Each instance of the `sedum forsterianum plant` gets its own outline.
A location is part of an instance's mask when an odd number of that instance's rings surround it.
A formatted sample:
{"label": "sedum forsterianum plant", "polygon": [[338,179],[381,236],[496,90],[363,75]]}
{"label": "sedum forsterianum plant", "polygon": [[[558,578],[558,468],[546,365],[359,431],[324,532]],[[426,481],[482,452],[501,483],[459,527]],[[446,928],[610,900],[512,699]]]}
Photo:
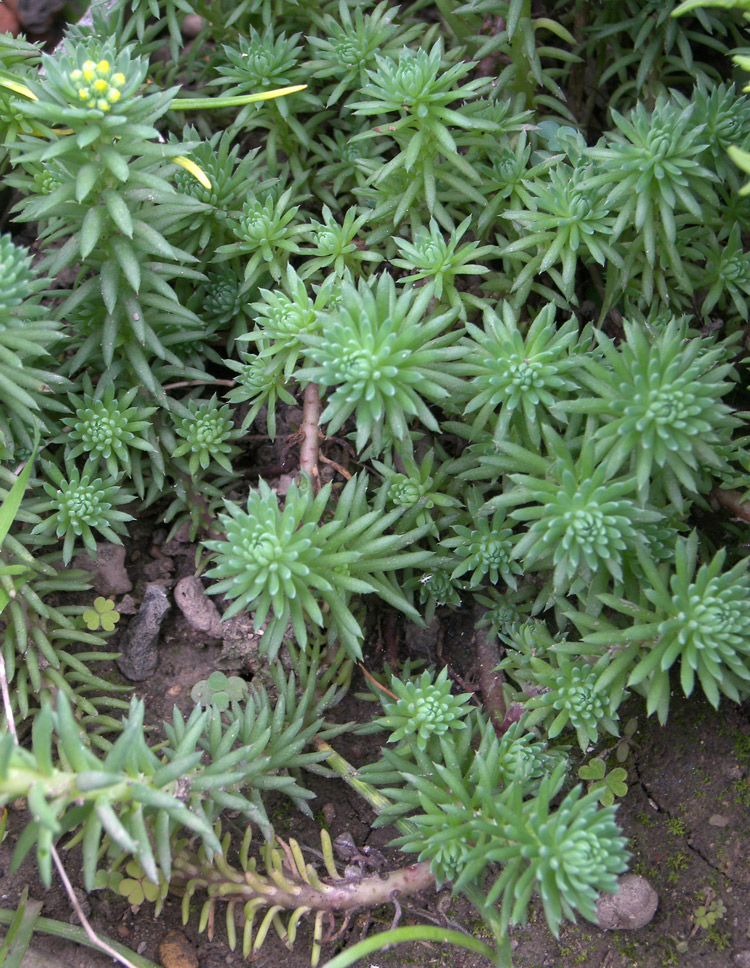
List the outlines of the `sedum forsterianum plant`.
{"label": "sedum forsterianum plant", "polygon": [[[62,58],[42,58],[43,75],[27,84],[27,92],[20,104],[34,126],[33,134],[22,135],[14,146],[14,162],[28,171],[51,162],[61,173],[60,184],[48,194],[27,197],[21,204],[23,220],[40,220],[43,239],[65,237],[65,243],[46,258],[44,267],[55,274],[75,262],[83,263],[88,276],[65,301],[63,313],[74,321],[76,351],[65,369],[73,373],[96,352],[103,367],[124,367],[156,397],[163,396],[151,359],[184,366],[172,346],[199,338],[200,320],[180,305],[172,285],[180,277],[201,278],[190,266],[195,258],[169,242],[167,238],[200,202],[178,194],[166,178],[169,158],[179,159],[184,149],[177,144],[160,144],[156,124],[171,105],[176,89],[143,94],[148,64],[126,48],[119,51],[98,43],[81,44]],[[182,214],[176,217],[172,205],[182,196]],[[14,178],[19,187],[28,186],[28,175]]]}
{"label": "sedum forsterianum plant", "polygon": [[644,298],[648,303],[656,286],[664,294],[665,276],[657,270],[665,266],[685,292],[690,293],[691,289],[677,241],[678,228],[685,224],[686,219],[693,224],[702,224],[712,220],[718,200],[715,189],[717,176],[702,163],[707,144],[703,139],[704,126],[693,122],[693,106],[686,109],[675,100],[660,96],[651,112],[640,102],[627,117],[614,111],[612,117],[617,129],[604,145],[589,149],[586,154],[598,164],[586,183],[590,191],[606,188],[605,205],[616,205],[618,214],[612,230],[612,237],[617,240],[625,233],[628,242],[625,266],[629,275],[636,271],[636,260],[640,261],[640,275]]}
{"label": "sedum forsterianum plant", "polygon": [[717,708],[722,694],[737,701],[748,693],[747,641],[743,633],[750,616],[745,594],[748,560],[744,559],[730,569],[722,571],[727,552],[723,548],[706,564],[697,564],[698,536],[694,531],[687,539],[679,538],[676,543],[673,570],[650,562],[643,556],[643,565],[648,581],[639,601],[606,600],[615,613],[626,613],[633,621],[626,629],[611,628],[586,634],[585,641],[593,645],[620,644],[623,648],[609,670],[604,671],[599,681],[625,683],[646,693],[648,713],[657,712],[662,722],[667,719],[671,691],[669,670],[679,662],[679,681],[684,695],[692,695],[697,681],[713,706]]}
{"label": "sedum forsterianum plant", "polygon": [[68,394],[72,414],[65,417],[65,432],[54,439],[56,443],[70,443],[66,453],[70,460],[83,456],[93,465],[103,464],[109,477],[115,480],[123,471],[133,480],[141,496],[144,492],[143,454],[152,462],[158,460],[157,450],[149,438],[150,419],[158,408],[132,405],[138,396],[138,388],[133,388],[117,397],[113,383],[104,387],[100,384],[94,392],[90,379],[84,378],[83,395]]}
{"label": "sedum forsterianum plant", "polygon": [[[276,655],[290,621],[296,640],[303,646],[307,641],[306,620],[320,627],[328,627],[354,658],[361,658],[362,629],[350,608],[351,595],[374,593],[418,622],[420,617],[387,573],[403,568],[428,564],[433,555],[428,550],[403,551],[430,529],[426,524],[402,534],[386,534],[403,512],[398,508],[384,514],[381,508],[368,509],[365,501],[366,477],[352,477],[339,496],[332,519],[322,519],[331,493],[329,485],[313,498],[309,485],[293,486],[286,496],[283,511],[265,482],[249,496],[246,510],[230,503],[220,519],[224,540],[206,542],[206,547],[217,553],[215,561],[207,576],[221,579],[209,589],[214,594],[222,593],[232,602],[226,616],[254,605],[257,630],[268,620],[261,642],[262,651]],[[321,609],[321,602],[327,607],[327,619]]]}
{"label": "sedum forsterianum plant", "polygon": [[[635,693],[664,722],[673,690],[704,693],[714,707],[750,696],[746,635],[747,563],[741,556],[750,489],[743,329],[750,292],[750,204],[741,189],[750,137],[750,101],[734,84],[727,51],[744,43],[742,16],[691,1],[560,4],[545,15],[531,0],[438,0],[393,6],[385,0],[114,1],[47,55],[26,41],[0,36],[0,171],[6,190],[0,252],[0,499],[8,499],[23,472],[25,489],[0,543],[2,724],[20,726],[0,739],[0,805],[24,797],[32,813],[16,855],[34,850],[48,880],[52,845],[82,844],[86,886],[116,890],[133,904],[181,891],[184,917],[213,932],[226,913],[226,940],[250,958],[273,930],[291,944],[309,914],[316,959],[337,913],[444,882],[466,896],[488,927],[495,948],[466,937],[476,953],[510,966],[509,925],[523,921],[535,892],[555,933],[564,917],[593,917],[597,892],[613,890],[628,858],[614,811],[569,781],[568,744],[587,749],[619,736],[621,702]],[[252,681],[202,669],[188,705],[152,740],[141,703],[126,704],[108,673],[120,630],[86,628],[94,596],[72,557],[106,542],[133,544],[165,525],[169,540],[187,540],[223,618],[255,626],[265,667]],[[399,622],[433,622],[452,668],[447,617],[475,619],[491,651],[499,638],[504,713],[456,691],[446,668],[387,670],[382,714],[360,728],[383,732],[382,752],[357,773],[326,743],[342,730],[323,718],[349,687],[355,658],[377,679],[381,643],[393,663]],[[301,771],[339,775],[398,828],[394,871],[343,883],[326,833],[318,857],[276,834],[267,795],[275,790],[304,811],[312,794]],[[184,45],[179,24],[186,13],[202,17],[200,37]],[[235,842],[221,815],[229,810],[249,827]]]}
{"label": "sedum forsterianum plant", "polygon": [[[74,825],[79,828],[75,840],[82,843],[86,889],[92,888],[104,837],[113,855],[134,856],[152,881],[171,876],[171,832],[183,827],[198,834],[210,856],[222,850],[212,827],[221,808],[237,809],[268,833],[272,830],[259,791],[273,787],[304,809],[312,794],[297,780],[296,771],[303,766],[314,767],[325,755],[303,750],[310,736],[331,737],[341,731],[341,727],[326,727],[320,715],[336,699],[337,685],[325,671],[320,680],[324,691],[317,695],[316,658],[307,668],[297,663],[302,681],[278,668],[272,678],[279,698],[273,706],[265,689],[255,686],[243,706],[235,702],[223,721],[220,713],[197,705],[189,717],[183,717],[175,707],[172,722],[165,724],[167,740],[156,753],[147,743],[143,727],[144,705],[133,698],[120,733],[101,755],[95,755],[80,731],[65,695],[61,693],[55,708],[47,701],[36,719],[31,750],[15,745],[9,732],[0,741],[0,804],[22,795],[28,796],[32,817],[16,847],[13,862],[16,867],[35,843],[43,880],[49,885],[51,876],[50,846],[55,836]],[[62,763],[53,762],[53,748],[60,750]]]}
{"label": "sedum forsterianum plant", "polygon": [[[403,49],[396,55],[376,56],[377,69],[368,70],[368,82],[361,90],[363,98],[352,105],[358,115],[387,119],[385,129],[396,142],[400,151],[371,177],[374,185],[379,185],[391,174],[400,170],[412,176],[394,216],[394,221],[398,223],[420,191],[431,214],[438,210],[437,183],[438,177],[460,193],[462,183],[479,181],[479,176],[458,150],[459,145],[453,132],[492,131],[497,125],[491,120],[455,110],[450,106],[459,99],[473,99],[488,89],[487,79],[478,78],[459,84],[471,70],[471,64],[462,61],[442,71],[443,45],[439,41],[428,51]],[[383,128],[374,128],[357,136],[362,139],[382,133]]]}
{"label": "sedum forsterianum plant", "polygon": [[132,520],[132,515],[117,509],[118,505],[128,503],[133,497],[111,479],[106,481],[99,477],[93,477],[93,470],[85,470],[82,474],[73,466],[65,476],[54,464],[47,463],[45,469],[50,480],[44,483],[44,487],[50,499],[45,509],[51,512],[34,529],[34,533],[42,535],[54,533],[56,537],[63,538],[63,563],[68,564],[72,557],[76,541],[79,537],[93,558],[96,553],[95,531],[112,543],[121,544],[120,534],[124,533],[126,521]]}
{"label": "sedum forsterianum plant", "polygon": [[7,234],[0,237],[0,388],[3,400],[0,406],[0,451],[5,459],[12,458],[18,444],[22,452],[30,453],[35,428],[39,422],[45,425],[45,411],[59,411],[61,403],[42,391],[45,386],[65,387],[65,383],[57,374],[41,367],[54,361],[50,351],[61,337],[58,323],[49,317],[41,303],[40,294],[45,282],[37,280],[31,257],[27,250],[14,244]]}
{"label": "sedum forsterianum plant", "polygon": [[403,258],[391,260],[392,264],[411,272],[400,280],[403,284],[421,280],[434,280],[434,294],[436,299],[445,301],[458,310],[462,318],[467,317],[464,301],[472,305],[481,305],[480,301],[468,294],[457,289],[455,282],[457,276],[486,275],[487,269],[477,261],[496,254],[494,246],[482,246],[476,241],[459,246],[471,220],[468,216],[446,240],[434,219],[430,219],[429,230],[416,231],[412,242],[399,238],[393,239]]}
{"label": "sedum forsterianum plant", "polygon": [[[502,870],[488,891],[488,904],[501,899],[500,913],[502,925],[524,921],[532,889],[538,888],[549,924],[556,935],[563,915],[574,919],[576,911],[595,921],[594,904],[599,891],[614,890],[617,875],[626,867],[625,841],[615,826],[613,808],[599,808],[597,795],[581,795],[581,787],[573,789],[554,809],[550,804],[560,790],[565,771],[564,753],[545,750],[545,744],[535,742],[520,722],[499,737],[488,718],[465,704],[469,696],[451,697],[444,672],[435,677],[426,671],[411,687],[392,679],[394,701],[381,696],[385,714],[377,723],[391,732],[381,760],[359,773],[380,788],[392,802],[381,811],[377,824],[392,822],[409,812],[408,829],[396,841],[406,852],[418,852],[420,860],[428,860],[438,883],[450,880],[458,890],[473,882],[481,884],[490,864],[497,862]],[[407,786],[390,786],[399,778],[408,778]]]}
{"label": "sedum forsterianum plant", "polygon": [[483,326],[468,323],[467,331],[472,341],[466,367],[471,398],[463,413],[471,420],[472,433],[476,433],[491,424],[495,443],[514,435],[538,448],[541,442],[541,426],[545,423],[555,425],[560,418],[560,403],[579,390],[585,351],[591,347],[585,336],[581,339],[574,318],[555,326],[555,307],[550,304],[544,307],[529,326],[520,329],[518,313],[506,302],[496,309],[485,311]]}
{"label": "sedum forsterianum plant", "polygon": [[[617,347],[604,333],[597,336],[607,364],[590,359],[583,384],[595,389],[596,395],[562,403],[561,410],[600,414],[603,423],[593,435],[596,455],[610,475],[625,466],[635,476],[641,501],[661,489],[678,510],[684,509],[684,495],[706,490],[705,470],[722,468],[732,428],[738,425],[730,406],[722,400],[731,388],[732,365],[726,361],[727,345],[698,337],[686,341],[684,319],[656,319],[648,331],[630,322],[624,322],[627,339]],[[653,472],[655,466],[661,469],[659,475]]]}
{"label": "sedum forsterianum plant", "polygon": [[297,379],[313,381],[332,392],[320,418],[329,433],[336,433],[353,414],[356,425],[355,441],[358,452],[371,440],[374,454],[382,453],[386,431],[390,432],[399,449],[407,455],[411,449],[408,420],[415,416],[427,429],[438,430],[438,424],[426,403],[444,400],[461,388],[455,363],[465,355],[465,349],[459,345],[460,331],[451,326],[456,315],[454,310],[425,317],[434,290],[428,285],[417,291],[409,288],[397,295],[393,278],[385,272],[372,285],[343,283],[340,304],[334,313],[323,313],[321,333],[306,334],[304,340],[311,365],[297,371]]}
{"label": "sedum forsterianum plant", "polygon": [[433,680],[429,672],[425,671],[419,680],[404,683],[394,677],[390,683],[397,697],[396,704],[386,704],[386,715],[379,721],[382,726],[393,730],[388,739],[393,743],[408,738],[415,743],[420,751],[426,750],[432,737],[437,737],[465,728],[467,724],[462,720],[469,710],[464,707],[471,697],[470,693],[455,697],[451,693],[451,684],[447,678],[446,668]]}
{"label": "sedum forsterianum plant", "polygon": [[554,593],[579,594],[597,580],[623,582],[623,562],[638,546],[640,540],[636,524],[660,520],[660,515],[638,507],[633,498],[637,483],[633,477],[612,479],[603,465],[597,466],[592,449],[585,448],[575,463],[560,438],[554,439],[551,431],[548,435],[550,450],[557,459],[553,464],[543,459],[529,460],[529,473],[510,475],[514,486],[501,498],[491,499],[490,506],[513,507],[508,516],[512,520],[530,523],[522,537],[513,544],[513,556],[522,560],[526,569],[552,571],[551,584]]}
{"label": "sedum forsterianum plant", "polygon": [[214,460],[225,470],[231,473],[232,467],[230,457],[237,451],[230,442],[239,435],[233,428],[229,405],[219,407],[215,397],[205,401],[189,400],[187,408],[182,408],[182,413],[176,416],[175,427],[177,435],[182,439],[172,453],[173,458],[188,456],[188,469],[191,477],[197,476],[200,469],[206,470]]}

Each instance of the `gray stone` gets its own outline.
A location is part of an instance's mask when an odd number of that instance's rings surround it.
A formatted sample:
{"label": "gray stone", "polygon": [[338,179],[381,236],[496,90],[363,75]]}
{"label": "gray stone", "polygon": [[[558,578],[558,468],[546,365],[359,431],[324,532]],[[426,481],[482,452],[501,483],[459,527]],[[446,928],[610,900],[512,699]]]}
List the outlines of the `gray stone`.
{"label": "gray stone", "polygon": [[74,567],[84,569],[93,573],[92,585],[98,594],[105,596],[112,594],[120,595],[130,592],[133,587],[125,567],[125,548],[121,545],[110,543],[97,543],[95,561],[86,554],[76,556],[73,563]]}
{"label": "gray stone", "polygon": [[750,968],[750,949],[745,949],[737,952],[734,956],[733,960],[736,968]]}
{"label": "gray stone", "polygon": [[262,664],[259,655],[260,633],[255,632],[253,621],[249,615],[242,613],[222,623],[222,651],[216,666],[221,670],[250,672],[255,673]]}
{"label": "gray stone", "polygon": [[20,968],[73,968],[72,963],[61,955],[58,949],[50,952],[34,947],[28,947],[20,962]]}
{"label": "gray stone", "polygon": [[175,603],[191,627],[211,638],[221,639],[224,633],[221,620],[221,616],[216,605],[206,594],[201,581],[195,576],[188,576],[181,579],[177,584],[174,590]]}
{"label": "gray stone", "polygon": [[122,615],[135,615],[140,607],[137,602],[131,595],[127,594],[117,603],[117,610]]}
{"label": "gray stone", "polygon": [[728,818],[722,815],[718,814],[713,814],[709,819],[708,823],[712,826],[722,828],[727,826],[730,822]]}
{"label": "gray stone", "polygon": [[152,675],[158,665],[158,640],[162,622],[170,606],[164,586],[157,583],[146,584],[143,600],[138,612],[130,622],[120,645],[122,653],[117,662],[122,673],[132,681],[142,681]]}
{"label": "gray stone", "polygon": [[653,919],[658,906],[658,895],[646,878],[633,874],[628,874],[619,879],[619,888],[617,894],[602,894],[596,902],[597,925],[604,930],[637,930],[643,927]]}
{"label": "gray stone", "polygon": [[181,26],[182,35],[187,39],[195,38],[203,28],[204,24],[203,18],[196,14],[188,14],[183,19]]}

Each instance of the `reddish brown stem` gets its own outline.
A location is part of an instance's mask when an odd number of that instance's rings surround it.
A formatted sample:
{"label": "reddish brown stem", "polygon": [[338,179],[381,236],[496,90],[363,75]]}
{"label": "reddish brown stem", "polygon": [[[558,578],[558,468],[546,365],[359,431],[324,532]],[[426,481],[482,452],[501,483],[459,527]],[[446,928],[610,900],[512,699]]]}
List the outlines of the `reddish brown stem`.
{"label": "reddish brown stem", "polygon": [[301,907],[316,911],[328,911],[333,912],[376,907],[390,902],[394,896],[409,896],[434,887],[435,881],[427,861],[415,863],[384,875],[374,874],[355,880],[338,879],[332,883],[320,882],[314,885],[299,878],[293,878],[285,871],[272,880],[252,871],[244,872],[222,864],[222,869],[205,863],[197,856],[185,852],[176,858],[170,886],[178,891],[185,889],[189,883],[208,891],[210,895],[227,900],[237,900],[245,902],[262,896],[267,907],[277,905],[286,910],[294,910]]}
{"label": "reddish brown stem", "polygon": [[317,384],[310,382],[304,391],[303,412],[303,418],[300,430],[302,441],[300,449],[299,470],[309,476],[312,483],[314,494],[320,490],[320,477],[318,465],[319,455],[319,432],[320,400]]}
{"label": "reddish brown stem", "polygon": [[363,674],[376,688],[389,696],[393,699],[397,701],[398,697],[391,691],[379,682],[372,676],[360,661],[358,664]]}
{"label": "reddish brown stem", "polygon": [[715,488],[711,491],[711,496],[720,504],[727,508],[738,518],[746,522],[750,522],[750,502],[743,501],[740,492],[736,490],[726,490]]}
{"label": "reddish brown stem", "polygon": [[486,629],[476,629],[475,638],[477,660],[479,671],[479,682],[482,695],[484,708],[490,717],[497,733],[501,736],[507,727],[503,728],[506,715],[506,707],[503,691],[504,675],[499,671],[495,671],[500,662],[500,657],[496,639],[490,640]]}

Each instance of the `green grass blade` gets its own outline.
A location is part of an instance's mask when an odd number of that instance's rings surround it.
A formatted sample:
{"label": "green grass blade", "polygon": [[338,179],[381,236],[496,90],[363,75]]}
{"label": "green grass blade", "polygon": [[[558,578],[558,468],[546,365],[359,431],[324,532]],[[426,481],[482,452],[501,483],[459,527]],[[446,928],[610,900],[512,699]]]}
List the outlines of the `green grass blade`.
{"label": "green grass blade", "polygon": [[24,468],[0,507],[0,547],[5,538],[19,509],[31,472],[39,441],[39,432],[37,427],[32,453]]}
{"label": "green grass blade", "polygon": [[345,950],[326,963],[322,968],[347,968],[358,960],[394,944],[419,941],[447,942],[457,946],[466,948],[486,958],[492,963],[496,963],[496,952],[484,942],[461,932],[432,926],[415,926],[398,928],[374,935]]}
{"label": "green grass blade", "polygon": [[35,900],[28,900],[28,888],[24,888],[15,913],[4,941],[0,948],[0,964],[7,968],[20,968],[21,962],[27,950],[34,932],[36,922],[42,909],[43,903]]}

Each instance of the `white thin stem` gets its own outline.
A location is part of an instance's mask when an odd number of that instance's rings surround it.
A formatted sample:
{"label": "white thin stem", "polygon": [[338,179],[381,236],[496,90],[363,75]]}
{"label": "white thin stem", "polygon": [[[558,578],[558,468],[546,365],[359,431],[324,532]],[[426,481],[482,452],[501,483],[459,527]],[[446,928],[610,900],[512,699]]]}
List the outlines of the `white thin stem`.
{"label": "white thin stem", "polygon": [[70,902],[86,934],[92,943],[126,968],[138,968],[128,959],[119,953],[106,942],[99,937],[91,926],[82,909],[56,849],[54,844],[51,848],[51,855]]}
{"label": "white thin stem", "polygon": [[6,666],[2,655],[0,652],[0,691],[2,695],[3,708],[6,720],[8,731],[13,738],[15,744],[18,745],[18,741],[10,697]]}

